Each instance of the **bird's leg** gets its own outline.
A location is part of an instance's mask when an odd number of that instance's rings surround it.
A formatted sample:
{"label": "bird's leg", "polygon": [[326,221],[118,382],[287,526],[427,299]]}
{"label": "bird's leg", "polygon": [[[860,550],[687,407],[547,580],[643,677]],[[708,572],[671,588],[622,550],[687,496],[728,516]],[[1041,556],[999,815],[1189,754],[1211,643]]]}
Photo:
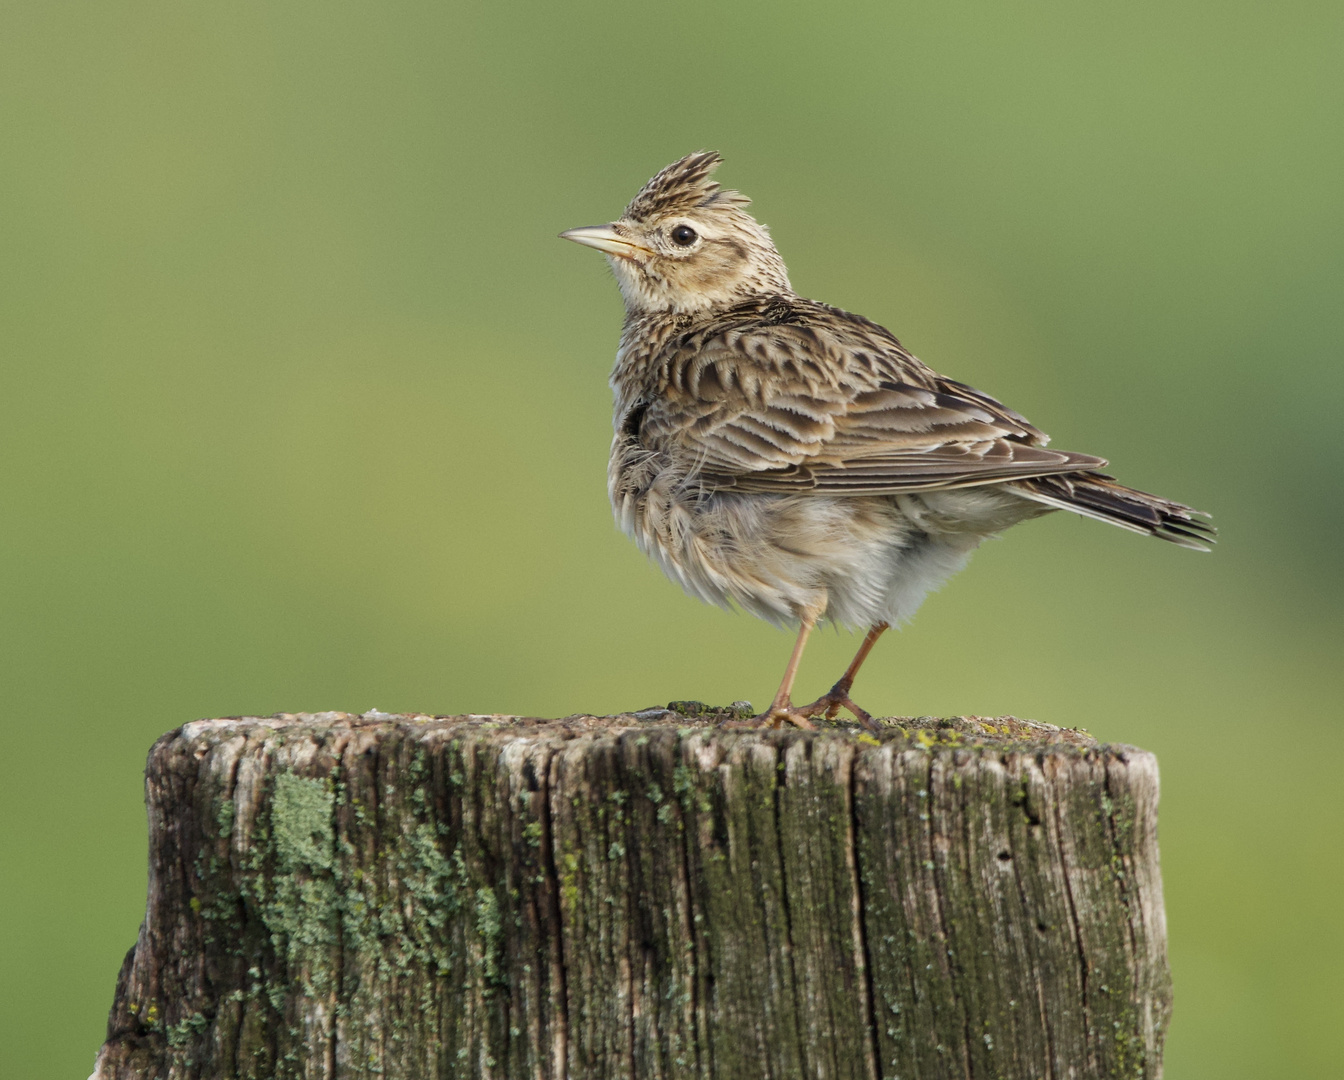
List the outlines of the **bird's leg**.
{"label": "bird's leg", "polygon": [[800,727],[811,729],[813,725],[793,710],[791,703],[791,691],[806,643],[815,624],[815,615],[806,611],[802,616],[800,630],[779,688],[770,707],[760,719],[767,721],[771,727],[779,727],[786,718]]}
{"label": "bird's leg", "polygon": [[855,677],[880,636],[890,625],[885,622],[879,622],[870,628],[851,663],[842,676],[833,686],[829,692],[814,702],[794,711],[806,717],[822,714],[828,719],[834,718],[841,707],[848,709],[867,730],[878,730],[879,726],[868,712],[857,705],[849,696]]}
{"label": "bird's leg", "polygon": [[806,643],[820,612],[813,610],[804,610],[800,615],[800,630],[779,688],[769,708],[753,720],[737,722],[729,721],[722,725],[726,727],[777,728],[787,721],[803,729],[812,730],[815,726],[798,710],[794,709],[791,703],[791,691]]}

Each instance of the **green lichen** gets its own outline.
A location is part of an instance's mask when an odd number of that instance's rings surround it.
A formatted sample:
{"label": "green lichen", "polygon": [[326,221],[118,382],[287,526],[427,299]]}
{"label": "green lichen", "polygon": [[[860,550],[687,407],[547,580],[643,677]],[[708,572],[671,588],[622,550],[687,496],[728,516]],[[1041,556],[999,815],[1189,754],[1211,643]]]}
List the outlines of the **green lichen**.
{"label": "green lichen", "polygon": [[1125,791],[1115,801],[1103,791],[1102,798],[1102,807],[1110,822],[1113,833],[1115,847],[1120,854],[1129,855],[1134,851],[1137,809],[1133,794]]}
{"label": "green lichen", "polygon": [[476,891],[476,925],[483,944],[483,963],[486,982],[496,985],[505,985],[507,981],[502,978],[502,943],[503,939],[501,917],[498,900],[493,889],[481,888]]}
{"label": "green lichen", "polygon": [[438,929],[444,925],[448,916],[459,911],[458,881],[464,874],[460,871],[461,857],[456,852],[458,867],[449,862],[438,845],[434,828],[427,823],[420,823],[410,834],[408,841],[411,859],[401,861],[401,875],[404,887],[422,909],[427,924]]}
{"label": "green lichen", "polygon": [[235,812],[235,805],[232,799],[225,799],[220,802],[216,810],[216,822],[218,829],[218,833],[221,838],[227,839],[231,837]]}
{"label": "green lichen", "polygon": [[287,772],[276,776],[271,807],[271,835],[281,872],[288,873],[330,870],[332,865],[334,832],[332,821],[334,794],[330,784],[321,780],[301,777]]}
{"label": "green lichen", "polygon": [[330,951],[336,944],[340,904],[333,872],[335,853],[333,820],[334,792],[330,781],[300,777],[292,773],[280,773],[275,779],[270,808],[269,842],[274,855],[275,873],[267,890],[260,878],[254,879],[254,888],[261,887],[261,916],[275,944],[311,993],[325,991],[330,986]]}
{"label": "green lichen", "polygon": [[683,717],[689,718],[715,720],[730,719],[749,719],[755,714],[750,702],[736,702],[727,706],[712,706],[696,700],[676,700],[668,703],[667,709]]}
{"label": "green lichen", "polygon": [[698,791],[695,774],[689,767],[679,765],[674,768],[673,777],[673,790],[680,797],[685,809],[690,812],[698,809],[700,813],[709,813],[713,808],[707,792]]}
{"label": "green lichen", "polygon": [[574,852],[565,852],[560,860],[559,875],[562,896],[568,908],[572,911],[578,903],[579,896],[578,877],[579,858]]}
{"label": "green lichen", "polygon": [[962,732],[949,728],[941,728],[932,730],[922,728],[916,730],[912,738],[922,749],[931,749],[935,747],[949,747],[954,748],[966,745]]}
{"label": "green lichen", "polygon": [[193,1012],[177,1023],[166,1028],[165,1036],[170,1046],[177,1048],[185,1046],[195,1035],[199,1035],[209,1028],[210,1022],[201,1012]]}

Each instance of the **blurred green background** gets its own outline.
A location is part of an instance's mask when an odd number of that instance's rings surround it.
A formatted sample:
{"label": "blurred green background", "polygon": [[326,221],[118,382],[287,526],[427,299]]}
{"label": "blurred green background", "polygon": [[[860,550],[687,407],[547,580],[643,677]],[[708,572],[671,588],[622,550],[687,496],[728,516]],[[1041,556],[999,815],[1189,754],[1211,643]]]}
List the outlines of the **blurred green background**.
{"label": "blurred green background", "polygon": [[[1162,843],[1176,998],[1166,1075],[1173,1080],[1339,1076],[1344,1055],[1344,799],[1342,787],[1344,440],[1341,4],[1278,2],[809,4],[29,3],[0,12],[0,638],[4,779],[0,795],[0,1073],[17,1078],[84,1077],[100,1042],[117,969],[143,914],[146,857],[140,769],[155,736],[193,717],[286,710],[615,711],[683,698],[768,701],[790,647],[786,634],[688,600],[613,529],[603,487],[619,297],[598,255],[555,239],[561,228],[609,220],[659,166],[701,146],[724,152],[723,181],[748,192],[782,248],[799,291],[877,318],[933,366],[1006,400],[1071,449],[1106,455],[1124,480],[1214,512],[1224,542],[1206,557],[1059,514],[1021,527],[980,553],[906,631],[883,641],[856,695],[882,714],[1016,713],[1154,749],[1163,765]],[[809,650],[798,690],[805,700],[829,686],[855,645],[847,635],[821,634]]]}

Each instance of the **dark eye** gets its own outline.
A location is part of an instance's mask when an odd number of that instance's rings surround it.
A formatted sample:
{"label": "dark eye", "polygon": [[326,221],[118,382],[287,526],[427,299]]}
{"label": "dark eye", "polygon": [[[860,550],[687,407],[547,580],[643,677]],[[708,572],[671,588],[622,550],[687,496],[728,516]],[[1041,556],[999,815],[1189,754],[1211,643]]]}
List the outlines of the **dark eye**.
{"label": "dark eye", "polygon": [[684,246],[688,246],[695,242],[697,238],[697,233],[688,225],[682,224],[674,228],[671,233],[671,238],[677,245]]}

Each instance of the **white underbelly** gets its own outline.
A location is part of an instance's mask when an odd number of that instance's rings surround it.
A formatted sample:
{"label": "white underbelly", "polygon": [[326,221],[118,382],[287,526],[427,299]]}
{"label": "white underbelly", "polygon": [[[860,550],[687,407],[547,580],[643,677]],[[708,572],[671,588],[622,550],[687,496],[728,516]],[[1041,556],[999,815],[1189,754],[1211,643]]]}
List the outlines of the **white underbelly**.
{"label": "white underbelly", "polygon": [[1037,511],[1030,503],[1006,492],[985,490],[940,492],[917,495],[845,497],[804,494],[793,496],[721,493],[691,499],[682,487],[654,482],[641,496],[612,501],[619,524],[668,575],[694,597],[726,607],[737,606],[778,625],[796,624],[801,612],[811,610],[832,621],[850,627],[866,627],[878,622],[898,624],[912,617],[927,594],[964,566],[972,551],[987,536]]}

